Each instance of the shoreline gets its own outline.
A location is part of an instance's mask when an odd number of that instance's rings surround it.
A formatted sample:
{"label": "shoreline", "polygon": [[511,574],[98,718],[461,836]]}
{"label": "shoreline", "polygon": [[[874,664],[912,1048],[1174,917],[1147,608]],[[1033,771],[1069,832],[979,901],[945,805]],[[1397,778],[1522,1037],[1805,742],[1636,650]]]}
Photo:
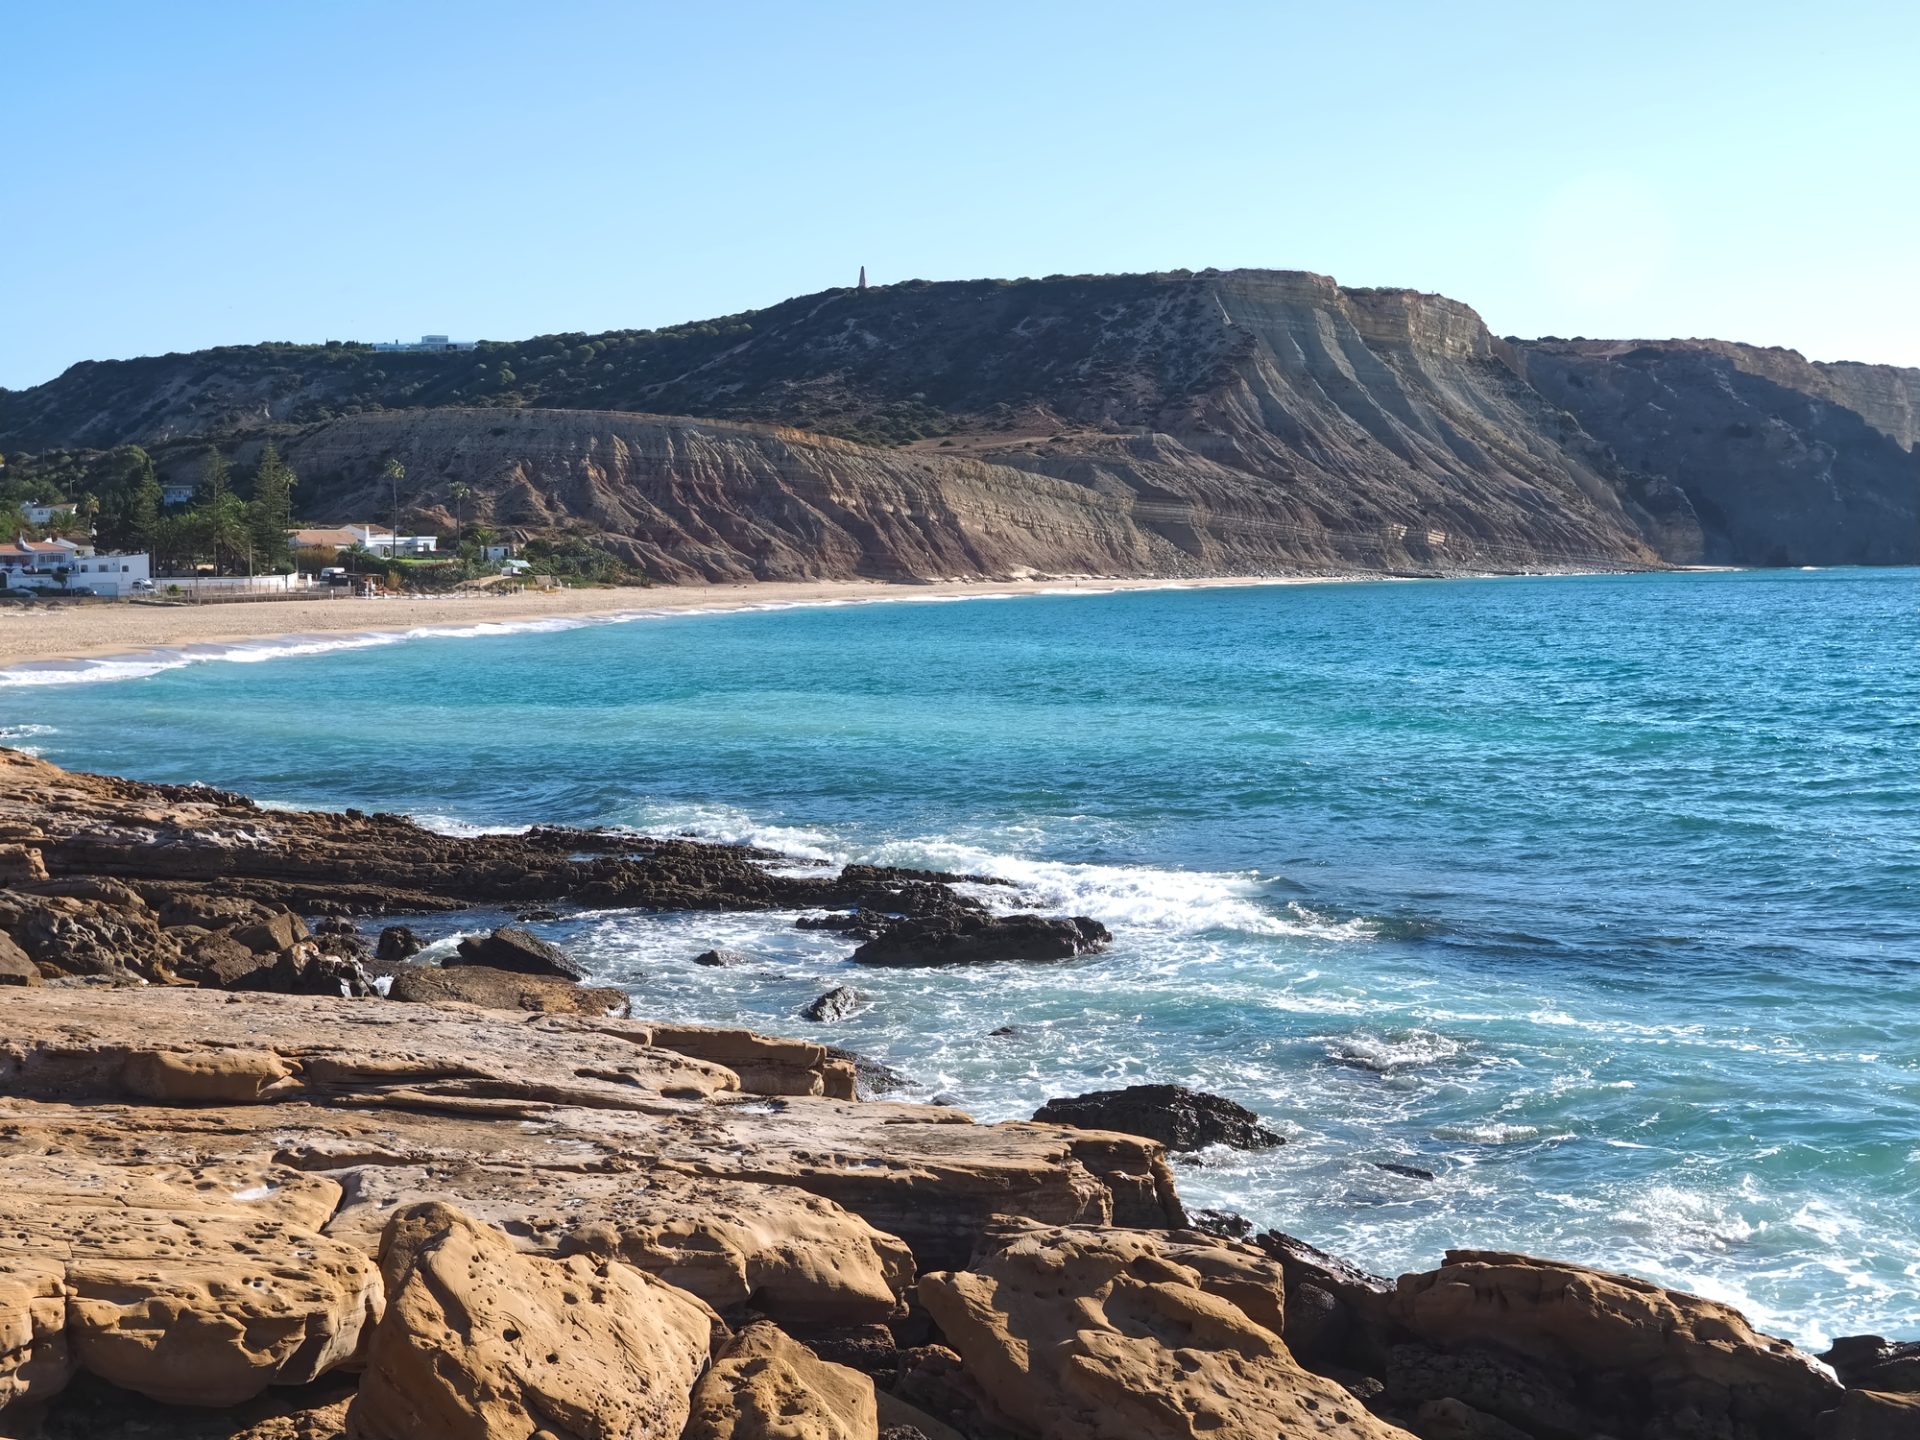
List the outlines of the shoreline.
{"label": "shoreline", "polygon": [[[87,661],[152,659],[191,654],[194,648],[244,646],[270,641],[375,643],[462,633],[478,625],[525,626],[547,621],[593,624],[679,612],[719,613],[803,606],[1116,593],[1147,590],[1231,588],[1397,581],[1419,577],[1356,573],[1168,578],[1063,576],[1004,581],[840,581],[754,582],[693,587],[665,586],[627,590],[569,590],[364,598],[348,596],[290,601],[164,605],[69,606],[49,609],[0,609],[0,684]],[[1464,575],[1433,578],[1523,578],[1514,576]],[[1551,574],[1581,575],[1612,572],[1569,571]]]}
{"label": "shoreline", "polygon": [[[0,1258],[57,1298],[117,1286],[105,1300],[33,1309],[4,1407],[37,1408],[62,1423],[49,1435],[106,1435],[101,1408],[151,1421],[156,1403],[268,1414],[274,1433],[416,1435],[417,1425],[353,1426],[394,1401],[392,1374],[441,1401],[558,1362],[558,1339],[591,1356],[630,1352],[639,1332],[679,1368],[583,1369],[608,1415],[638,1385],[678,1408],[654,1434],[712,1440],[748,1432],[682,1426],[762,1351],[789,1355],[784,1403],[854,1395],[867,1422],[843,1435],[1062,1436],[1048,1420],[1086,1393],[1074,1356],[1103,1355],[1113,1386],[1175,1417],[1127,1434],[1185,1440],[1193,1413],[1247,1417],[1226,1433],[1369,1440],[1697,1433],[1702,1412],[1731,1440],[1902,1435],[1919,1406],[1904,1389],[1905,1346],[1860,1335],[1817,1357],[1762,1332],[1728,1304],[1616,1272],[1499,1249],[1448,1250],[1437,1266],[1388,1279],[1233,1213],[1188,1210],[1172,1155],[1284,1144],[1216,1094],[1097,1092],[1056,1101],[1062,1113],[983,1125],[962,1110],[880,1098],[855,1051],[743,1029],[648,1019],[537,935],[503,925],[437,963],[404,925],[371,934],[373,922],[490,901],[759,911],[767,903],[891,917],[875,935],[842,925],[855,964],[949,966],[1021,957],[1040,916],[996,917],[953,891],[962,875],[850,865],[836,875],[779,876],[730,847],[583,832],[443,837],[388,815],[270,810],[223,791],[93,777],[0,749],[0,821],[17,837],[0,932],[15,936],[0,1165],[15,1199]],[[531,1433],[549,1407],[499,1399],[503,1435]],[[192,1339],[182,1362],[155,1310]],[[16,1281],[9,1316],[37,1297]]]}

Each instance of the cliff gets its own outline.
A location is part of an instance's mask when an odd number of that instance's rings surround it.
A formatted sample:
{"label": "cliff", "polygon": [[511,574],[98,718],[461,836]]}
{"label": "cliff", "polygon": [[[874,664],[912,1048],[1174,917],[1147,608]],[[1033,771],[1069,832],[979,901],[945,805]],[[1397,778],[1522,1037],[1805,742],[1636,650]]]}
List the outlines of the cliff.
{"label": "cliff", "polygon": [[1920,558],[1920,454],[1914,451],[1920,371],[1881,366],[1812,364],[1793,352],[1708,341],[1635,342],[1541,341],[1515,347],[1523,372],[1535,388],[1576,417],[1583,429],[1609,446],[1631,471],[1658,474],[1687,496],[1700,525],[1698,554],[1668,545],[1671,558],[1754,565],[1911,564]]}
{"label": "cliff", "polygon": [[[407,463],[409,511],[451,528],[450,485],[477,490],[476,517],[499,525],[584,525],[659,579],[1066,572],[1185,574],[1277,569],[1448,572],[1716,560],[1920,559],[1898,492],[1911,475],[1916,372],[1809,364],[1792,355],[1705,343],[1503,342],[1463,303],[1414,291],[1350,289],[1310,272],[1247,271],[904,284],[803,296],[757,312],[659,331],[550,336],[451,354],[378,354],[356,347],[255,346],[78,366],[46,385],[0,396],[0,444],[12,449],[142,443],[187,475],[202,436],[217,436],[243,459],[260,434],[275,434],[303,473],[302,507],[314,520],[364,518],[388,454]],[[1736,449],[1736,423],[1766,431],[1769,442]],[[1672,375],[1650,387],[1646,354],[1662,354]]]}

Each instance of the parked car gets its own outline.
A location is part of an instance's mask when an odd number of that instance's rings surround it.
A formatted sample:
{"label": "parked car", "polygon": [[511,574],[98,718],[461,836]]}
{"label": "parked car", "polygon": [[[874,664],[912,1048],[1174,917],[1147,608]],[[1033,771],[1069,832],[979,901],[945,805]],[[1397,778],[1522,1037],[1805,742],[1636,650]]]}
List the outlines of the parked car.
{"label": "parked car", "polygon": [[131,584],[131,590],[135,592],[153,592],[155,588],[154,583],[148,579],[136,579]]}

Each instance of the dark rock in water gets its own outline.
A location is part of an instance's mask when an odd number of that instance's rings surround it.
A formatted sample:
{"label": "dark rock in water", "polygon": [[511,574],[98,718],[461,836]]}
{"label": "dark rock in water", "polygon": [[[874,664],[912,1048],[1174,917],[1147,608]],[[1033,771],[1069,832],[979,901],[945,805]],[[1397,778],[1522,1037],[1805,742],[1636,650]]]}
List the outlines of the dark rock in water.
{"label": "dark rock in water", "polygon": [[1101,950],[1113,938],[1104,925],[1088,917],[1059,918],[1027,914],[997,916],[980,913],[961,913],[924,918],[893,918],[854,952],[851,958],[861,964],[903,967],[1010,961],[1045,961],[1065,959]]}
{"label": "dark rock in water", "polygon": [[990,1038],[1009,1038],[1017,1036],[1022,1033],[1018,1026],[1012,1025],[1004,1025],[989,1031]]}
{"label": "dark rock in water", "polygon": [[830,1022],[844,1019],[856,1009],[862,998],[850,987],[840,986],[827,991],[801,1010],[802,1018],[816,1022]]}
{"label": "dark rock in water", "polygon": [[882,934],[898,917],[872,910],[856,910],[818,915],[803,915],[794,922],[795,928],[805,930],[819,930],[843,932],[864,940],[873,940]]}
{"label": "dark rock in water", "polygon": [[1147,1084],[1051,1100],[1033,1116],[1035,1122],[1117,1131],[1158,1140],[1173,1151],[1193,1151],[1215,1143],[1243,1150],[1269,1148],[1286,1143],[1283,1136],[1261,1125],[1255,1112],[1223,1098],[1177,1085]]}
{"label": "dark rock in water", "polygon": [[330,936],[359,938],[358,928],[350,918],[336,917],[322,917],[311,925],[311,932],[315,937]]}
{"label": "dark rock in water", "polygon": [[554,909],[545,907],[537,907],[516,912],[515,919],[524,922],[552,921],[560,918],[560,912]]}
{"label": "dark rock in water", "polygon": [[425,948],[426,943],[407,925],[390,925],[381,930],[376,943],[375,954],[379,961],[390,964],[397,964],[408,960]]}
{"label": "dark rock in water", "polygon": [[911,1082],[909,1077],[887,1065],[857,1052],[840,1047],[830,1045],[825,1047],[828,1058],[851,1063],[855,1068],[857,1090],[862,1098],[873,1098],[906,1089]]}
{"label": "dark rock in water", "polygon": [[446,962],[450,965],[481,965],[523,974],[551,976],[576,981],[585,978],[586,971],[557,947],[518,927],[505,925],[484,938],[468,937],[459,942],[457,954]]}
{"label": "dark rock in water", "polygon": [[753,963],[753,957],[738,950],[716,948],[704,952],[694,957],[693,963],[699,966],[733,968]]}
{"label": "dark rock in water", "polygon": [[1832,1368],[1847,1388],[1898,1393],[1920,1393],[1920,1341],[1896,1342],[1874,1335],[1836,1337],[1829,1349],[1818,1357]]}
{"label": "dark rock in water", "polygon": [[418,1003],[461,1002],[499,1009],[515,1009],[533,1012],[625,1017],[630,1014],[630,1000],[625,991],[610,987],[589,987],[553,977],[531,975],[476,965],[449,967],[409,964],[396,967],[388,994],[391,1000]]}
{"label": "dark rock in water", "polygon": [[1435,1173],[1415,1166],[1394,1162],[1371,1162],[1374,1167],[1390,1173],[1424,1181],[1432,1181],[1436,1179]]}
{"label": "dark rock in water", "polygon": [[1247,1218],[1236,1213],[1214,1209],[1200,1209],[1189,1213],[1189,1223],[1191,1228],[1226,1239],[1244,1239],[1252,1233],[1253,1225]]}

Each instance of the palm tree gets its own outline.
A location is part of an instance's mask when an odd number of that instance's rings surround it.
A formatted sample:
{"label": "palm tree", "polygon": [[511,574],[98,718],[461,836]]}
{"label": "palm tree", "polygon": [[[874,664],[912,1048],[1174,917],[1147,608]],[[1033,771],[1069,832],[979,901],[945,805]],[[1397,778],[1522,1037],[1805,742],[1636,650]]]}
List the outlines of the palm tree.
{"label": "palm tree", "polygon": [[397,553],[399,537],[399,515],[398,484],[405,478],[406,472],[404,465],[395,457],[389,456],[383,468],[383,477],[390,483],[392,496],[391,537],[388,554],[390,561]]}
{"label": "palm tree", "polygon": [[464,536],[464,504],[471,497],[472,491],[465,483],[455,481],[449,488],[449,494],[454,503],[456,523],[456,552],[462,547]]}

